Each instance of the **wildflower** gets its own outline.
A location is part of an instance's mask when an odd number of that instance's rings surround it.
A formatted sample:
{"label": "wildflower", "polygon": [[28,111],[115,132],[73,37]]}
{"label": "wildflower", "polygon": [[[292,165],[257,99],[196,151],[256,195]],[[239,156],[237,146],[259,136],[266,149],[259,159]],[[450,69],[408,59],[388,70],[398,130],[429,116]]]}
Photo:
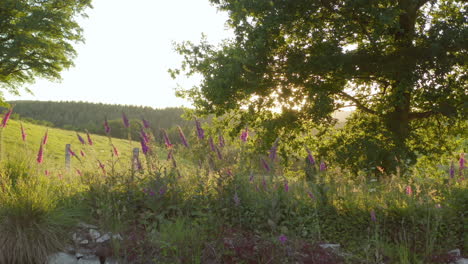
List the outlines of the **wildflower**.
{"label": "wildflower", "polygon": [[99,159],[98,162],[99,166],[103,172],[103,174],[106,174],[105,166]]}
{"label": "wildflower", "polygon": [[241,133],[240,139],[244,142],[246,142],[248,138],[248,129],[246,126],[245,130]]}
{"label": "wildflower", "polygon": [[221,135],[223,134],[219,134],[218,138],[219,142],[219,145],[222,149],[225,145],[225,140],[223,136]]}
{"label": "wildflower", "polygon": [[235,206],[239,206],[240,204],[240,199],[236,191],[233,198],[235,205]]}
{"label": "wildflower", "polygon": [[377,220],[376,218],[376,214],[373,208],[370,212],[371,221],[374,222],[378,221]]}
{"label": "wildflower", "polygon": [[143,154],[147,155],[146,154],[148,153],[149,149],[148,145],[146,143],[143,138],[140,138],[140,141]]}
{"label": "wildflower", "polygon": [[78,169],[76,169],[77,174],[80,176],[82,176],[82,172]]}
{"label": "wildflower", "polygon": [[169,149],[167,157],[167,161],[171,160],[173,157],[173,150],[171,149]]}
{"label": "wildflower", "polygon": [[110,126],[109,126],[107,118],[105,118],[104,124],[105,132],[108,136],[111,130]]}
{"label": "wildflower", "polygon": [[219,160],[222,160],[223,159],[222,154],[219,148],[217,147],[215,147],[217,155]]}
{"label": "wildflower", "polygon": [[141,128],[140,134],[143,139],[146,143],[149,143],[149,137],[147,133],[142,129]]}
{"label": "wildflower", "polygon": [[113,155],[117,157],[119,157],[119,152],[117,148],[116,149],[115,145],[112,144],[113,150]]}
{"label": "wildflower", "polygon": [[315,200],[316,198],[312,192],[310,191],[308,191],[307,194],[308,195],[310,199]]}
{"label": "wildflower", "polygon": [[21,131],[22,139],[25,143],[27,135],[22,124],[23,123],[20,123]]}
{"label": "wildflower", "polygon": [[320,164],[320,171],[326,171],[327,169],[327,165],[323,160]]}
{"label": "wildflower", "polygon": [[180,126],[177,126],[178,132],[183,145],[188,148],[189,146],[189,145],[185,136]]}
{"label": "wildflower", "polygon": [[73,149],[69,148],[68,151],[70,154],[70,155],[75,157],[78,158],[78,157],[74,151],[71,150]]}
{"label": "wildflower", "polygon": [[450,173],[450,178],[452,178],[453,180],[455,173],[455,169],[453,161],[452,161],[450,166],[449,175]]}
{"label": "wildflower", "polygon": [[39,163],[39,164],[43,162],[43,146],[42,142],[41,142],[39,150],[37,156],[37,163]]}
{"label": "wildflower", "polygon": [[464,157],[465,153],[461,153],[460,155],[459,164],[459,172],[461,176],[463,170],[465,167],[465,159]]}
{"label": "wildflower", "polygon": [[122,117],[123,123],[126,128],[129,128],[130,127],[130,123],[127,117],[123,111],[122,113]]}
{"label": "wildflower", "polygon": [[289,185],[287,180],[285,180],[284,187],[285,192],[288,192],[289,190]]}
{"label": "wildflower", "polygon": [[151,196],[155,196],[155,192],[152,190],[150,190],[148,194]]}
{"label": "wildflower", "polygon": [[199,139],[204,139],[204,131],[199,120],[195,120],[196,123],[197,135]]}
{"label": "wildflower", "polygon": [[143,126],[145,129],[149,129],[150,128],[150,124],[149,121],[148,121],[144,119],[142,119]]}
{"label": "wildflower", "polygon": [[227,175],[231,177],[233,176],[232,170],[228,168],[226,171]]}
{"label": "wildflower", "polygon": [[159,195],[162,196],[166,193],[167,189],[165,187],[161,187],[159,191]]}
{"label": "wildflower", "polygon": [[165,142],[165,144],[167,148],[170,148],[174,145],[172,145],[166,131],[167,130],[161,129],[163,133],[163,137]]}
{"label": "wildflower", "polygon": [[411,196],[413,193],[412,189],[410,185],[409,184],[406,188],[406,194],[409,196]]}
{"label": "wildflower", "polygon": [[80,150],[80,154],[83,158],[84,157],[86,156],[84,151],[82,150]]}
{"label": "wildflower", "polygon": [[270,152],[269,155],[270,160],[275,161],[277,157],[277,151],[279,139],[278,137],[273,144],[272,147],[269,152]]}
{"label": "wildflower", "polygon": [[216,151],[213,139],[210,135],[209,140],[209,144],[211,151],[215,152]]}
{"label": "wildflower", "polygon": [[78,139],[82,145],[85,145],[86,143],[84,139],[77,133],[76,134]]}
{"label": "wildflower", "polygon": [[4,116],[0,125],[0,127],[4,127],[2,128],[6,127],[8,121],[13,111],[13,108],[10,108],[6,114]]}
{"label": "wildflower", "polygon": [[93,145],[93,142],[88,131],[86,130],[88,144],[91,145]]}
{"label": "wildflower", "polygon": [[45,145],[47,144],[48,140],[48,129],[47,129],[43,138],[42,144]]}
{"label": "wildflower", "polygon": [[307,148],[306,150],[308,154],[307,159],[310,164],[313,165],[315,164],[315,159],[314,159],[312,154],[310,150]]}
{"label": "wildflower", "polygon": [[267,162],[262,158],[261,157],[261,162],[264,169],[268,172],[270,172],[271,169],[270,168]]}
{"label": "wildflower", "polygon": [[284,243],[288,242],[286,241],[288,240],[286,235],[282,234],[278,237],[278,238],[280,242],[284,244]]}

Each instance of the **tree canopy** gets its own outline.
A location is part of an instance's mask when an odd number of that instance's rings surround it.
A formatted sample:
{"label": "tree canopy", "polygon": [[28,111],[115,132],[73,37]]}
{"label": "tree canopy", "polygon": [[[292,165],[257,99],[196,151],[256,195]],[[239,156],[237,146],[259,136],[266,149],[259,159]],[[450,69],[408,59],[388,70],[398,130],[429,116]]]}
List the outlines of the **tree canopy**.
{"label": "tree canopy", "polygon": [[232,110],[247,109],[241,112],[243,122],[252,122],[261,115],[265,116],[263,125],[267,124],[273,130],[291,131],[310,121],[321,123],[332,122],[330,116],[334,111],[352,106],[359,112],[371,116],[368,120],[376,120],[387,130],[400,155],[410,152],[407,145],[410,138],[417,135],[417,122],[438,116],[453,120],[463,118],[467,112],[467,52],[468,44],[467,1],[450,0],[307,0],[295,1],[277,0],[265,1],[243,0],[210,0],[220,9],[229,13],[228,25],[234,30],[235,37],[216,47],[203,40],[198,44],[186,42],[180,44],[175,48],[185,57],[181,67],[171,71],[174,77],[178,74],[200,74],[204,77],[199,86],[179,92],[192,100],[202,112],[223,114]]}
{"label": "tree canopy", "polygon": [[60,79],[60,74],[63,69],[67,69],[73,65],[72,59],[77,55],[72,43],[83,41],[82,30],[75,18],[85,15],[86,8],[91,7],[91,0],[1,0],[0,5],[0,87],[16,93],[21,85],[32,82],[38,77],[54,80]]}

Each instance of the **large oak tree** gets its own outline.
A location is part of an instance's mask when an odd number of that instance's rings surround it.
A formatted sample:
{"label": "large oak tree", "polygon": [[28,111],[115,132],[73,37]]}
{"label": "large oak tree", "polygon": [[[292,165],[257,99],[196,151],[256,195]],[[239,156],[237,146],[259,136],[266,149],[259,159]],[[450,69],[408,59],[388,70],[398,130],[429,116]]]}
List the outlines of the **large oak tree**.
{"label": "large oak tree", "polygon": [[310,121],[326,122],[333,111],[351,106],[381,122],[390,133],[393,141],[402,156],[407,150],[408,137],[417,129],[413,124],[418,121],[436,116],[443,116],[451,119],[464,118],[467,108],[467,77],[468,45],[467,2],[454,0],[275,0],[268,1],[246,0],[209,0],[218,8],[229,13],[228,25],[234,30],[235,37],[216,47],[203,40],[199,45],[187,42],[178,45],[177,50],[185,57],[181,68],[171,71],[175,74],[201,74],[203,78],[200,85],[181,93],[191,99],[200,110],[210,113],[222,114],[237,109],[247,109],[245,118],[282,107],[281,114],[271,115],[272,119],[288,121],[274,124],[292,129],[299,124]]}

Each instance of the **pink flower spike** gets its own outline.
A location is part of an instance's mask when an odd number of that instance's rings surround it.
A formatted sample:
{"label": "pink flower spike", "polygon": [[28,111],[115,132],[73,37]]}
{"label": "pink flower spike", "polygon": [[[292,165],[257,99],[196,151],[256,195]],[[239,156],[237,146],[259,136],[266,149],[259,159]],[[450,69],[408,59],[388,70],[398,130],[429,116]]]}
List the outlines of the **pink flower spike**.
{"label": "pink flower spike", "polygon": [[180,126],[177,126],[178,131],[180,139],[181,139],[183,145],[188,148],[189,146],[189,145],[185,136]]}
{"label": "pink flower spike", "polygon": [[82,145],[85,145],[86,143],[82,136],[77,133],[76,134],[78,139]]}
{"label": "pink flower spike", "polygon": [[241,133],[240,139],[244,142],[246,142],[248,139],[248,135],[249,137],[248,133],[248,129],[246,126],[245,130]]}
{"label": "pink flower spike", "polygon": [[285,192],[288,192],[289,190],[289,185],[287,180],[285,180],[284,187]]}
{"label": "pink flower spike", "polygon": [[107,118],[105,118],[104,124],[105,132],[108,136],[111,130],[110,126],[109,126]]}
{"label": "pink flower spike", "polygon": [[37,163],[41,164],[43,161],[43,144],[41,144],[37,155]]}
{"label": "pink flower spike", "polygon": [[306,150],[308,154],[307,158],[309,163],[312,165],[316,164],[315,163],[315,159],[314,159],[312,154],[310,150],[308,149],[306,149]]}
{"label": "pink flower spike", "polygon": [[165,129],[161,129],[163,133],[164,143],[165,141],[166,148],[170,148],[174,145],[172,144],[171,143],[167,133]]}
{"label": "pink flower spike", "polygon": [[406,194],[409,196],[411,196],[413,193],[412,189],[410,185],[409,184],[406,188]]}
{"label": "pink flower spike", "polygon": [[20,123],[21,131],[22,139],[24,143],[26,140],[27,135],[24,128],[22,123]]}
{"label": "pink flower spike", "polygon": [[119,157],[119,152],[117,148],[112,144],[113,150],[113,154],[117,157]]}
{"label": "pink flower spike", "polygon": [[203,139],[205,138],[204,133],[204,131],[199,120],[195,120],[197,132],[197,135],[199,139]]}
{"label": "pink flower spike", "polygon": [[0,127],[4,128],[5,127],[6,127],[8,121],[13,111],[13,108],[10,108],[6,114],[4,116],[0,125]]}
{"label": "pink flower spike", "polygon": [[261,157],[261,161],[263,168],[266,170],[264,171],[270,172],[271,169],[270,168],[267,162],[262,158]]}
{"label": "pink flower spike", "polygon": [[82,150],[80,150],[80,155],[83,157],[87,156],[86,155],[84,151]]}
{"label": "pink flower spike", "polygon": [[320,164],[320,171],[326,171],[327,169],[327,165],[323,160]]}
{"label": "pink flower spike", "polygon": [[88,131],[86,131],[88,144],[91,145],[93,145],[93,142]]}
{"label": "pink flower spike", "polygon": [[150,128],[150,124],[148,120],[144,119],[142,119],[143,126],[145,129],[149,129]]}
{"label": "pink flower spike", "polygon": [[45,145],[47,144],[48,140],[48,129],[47,129],[43,138],[42,144]]}
{"label": "pink flower spike", "polygon": [[211,151],[215,152],[216,151],[213,139],[210,135],[209,140],[209,144]]}

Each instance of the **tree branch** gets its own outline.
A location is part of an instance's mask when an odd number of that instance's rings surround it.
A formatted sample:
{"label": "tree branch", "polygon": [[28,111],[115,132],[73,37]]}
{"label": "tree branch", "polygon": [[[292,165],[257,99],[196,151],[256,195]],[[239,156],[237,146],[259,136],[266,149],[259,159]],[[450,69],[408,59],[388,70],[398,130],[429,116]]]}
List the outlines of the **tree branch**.
{"label": "tree branch", "polygon": [[377,112],[367,107],[363,104],[356,98],[344,92],[339,92],[339,96],[340,95],[346,99],[352,101],[358,109],[359,109],[367,113],[375,115],[377,114]]}
{"label": "tree branch", "polygon": [[408,114],[408,117],[409,121],[417,119],[421,119],[429,117],[434,115],[438,113],[434,111],[427,111],[425,112],[412,112]]}

